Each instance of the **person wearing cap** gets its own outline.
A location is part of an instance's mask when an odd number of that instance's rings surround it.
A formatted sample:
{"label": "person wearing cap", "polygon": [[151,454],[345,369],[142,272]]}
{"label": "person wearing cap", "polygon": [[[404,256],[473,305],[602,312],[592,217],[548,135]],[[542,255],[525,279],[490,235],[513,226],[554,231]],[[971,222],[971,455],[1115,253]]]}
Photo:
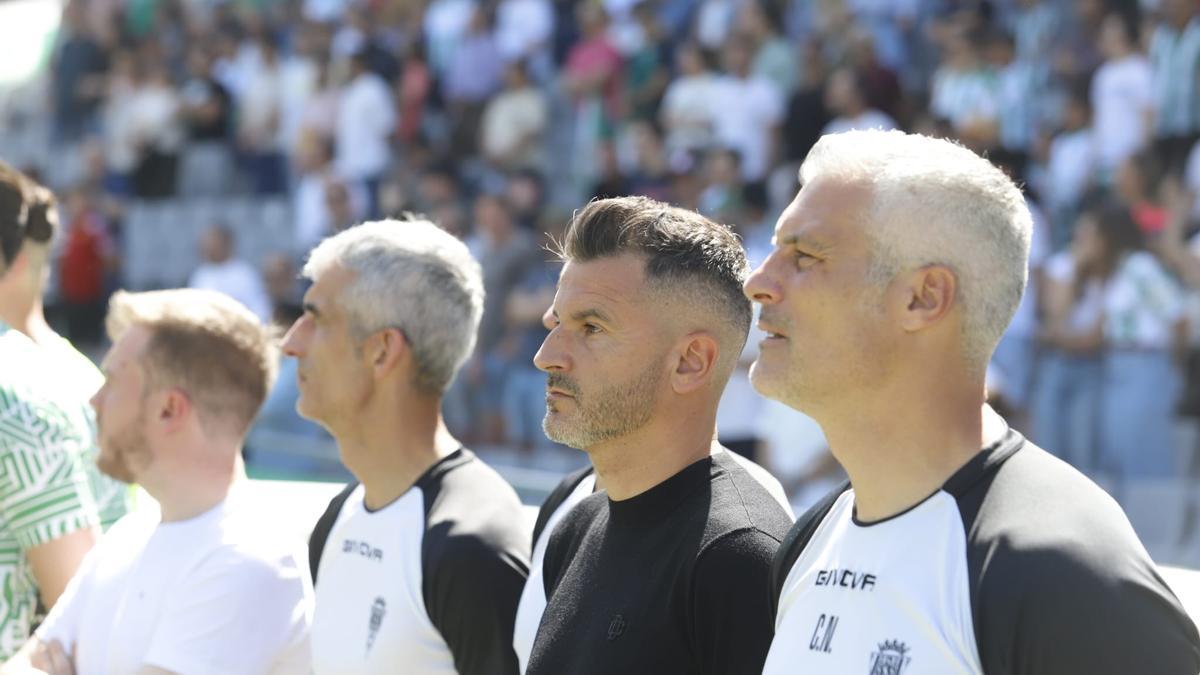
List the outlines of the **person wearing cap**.
{"label": "person wearing cap", "polygon": [[104,380],[94,365],[47,325],[41,300],[48,276],[51,241],[58,226],[55,200],[51,192],[12,167],[0,161],[0,464],[6,468],[0,474],[0,586],[7,590],[0,598],[0,659],[6,659],[22,646],[43,610],[53,606],[102,530],[126,512],[128,492],[122,485],[100,474],[95,465],[94,417],[87,401]]}

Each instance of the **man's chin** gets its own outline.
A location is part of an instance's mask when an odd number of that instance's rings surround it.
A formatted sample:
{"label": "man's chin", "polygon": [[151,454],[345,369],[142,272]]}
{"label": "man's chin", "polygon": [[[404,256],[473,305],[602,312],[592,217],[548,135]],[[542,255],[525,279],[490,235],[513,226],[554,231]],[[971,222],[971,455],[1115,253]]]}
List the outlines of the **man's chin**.
{"label": "man's chin", "polygon": [[96,464],[99,471],[109,477],[126,484],[131,484],[137,481],[125,463],[119,460],[107,458],[102,455],[97,458]]}
{"label": "man's chin", "polygon": [[567,425],[563,424],[563,420],[553,419],[559,413],[548,412],[543,424],[543,430],[547,438],[556,443],[579,450],[586,450],[583,444],[579,442],[577,435],[571,433],[572,431]]}
{"label": "man's chin", "polygon": [[319,424],[320,422],[311,405],[307,405],[303,394],[301,394],[295,405],[295,412],[302,418]]}

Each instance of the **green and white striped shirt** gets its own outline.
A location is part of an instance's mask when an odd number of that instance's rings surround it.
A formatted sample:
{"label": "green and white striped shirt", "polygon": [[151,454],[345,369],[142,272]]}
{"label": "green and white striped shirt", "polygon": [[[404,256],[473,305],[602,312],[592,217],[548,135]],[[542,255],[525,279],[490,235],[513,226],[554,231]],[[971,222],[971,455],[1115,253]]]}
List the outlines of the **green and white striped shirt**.
{"label": "green and white striped shirt", "polygon": [[65,341],[50,347],[40,346],[23,334],[0,322],[0,659],[8,659],[30,636],[38,607],[38,590],[25,551],[74,531],[99,524],[107,527],[129,509],[129,488],[100,474],[96,467],[95,422],[88,400],[103,380],[99,370]]}

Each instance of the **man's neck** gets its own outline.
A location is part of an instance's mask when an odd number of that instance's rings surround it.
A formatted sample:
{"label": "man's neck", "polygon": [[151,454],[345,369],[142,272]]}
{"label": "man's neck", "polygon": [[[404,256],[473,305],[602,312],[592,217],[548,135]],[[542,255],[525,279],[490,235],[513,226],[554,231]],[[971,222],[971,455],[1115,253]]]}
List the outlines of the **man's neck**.
{"label": "man's neck", "polygon": [[1007,427],[1003,420],[983,402],[982,385],[974,387],[964,386],[955,391],[939,390],[933,395],[914,395],[914,390],[878,392],[868,401],[860,401],[842,414],[822,415],[820,420],[833,454],[849,475],[855,494],[856,517],[862,522],[875,522],[905,511],[931,495],[988,443],[1002,436]]}
{"label": "man's neck", "polygon": [[0,285],[0,321],[31,338],[36,343],[44,346],[59,337],[50,327],[44,317],[42,300],[37,294],[30,295]]}
{"label": "man's neck", "polygon": [[[703,415],[677,416],[682,424],[667,425],[657,424],[654,418],[640,429],[624,437],[613,439],[587,449],[598,479],[613,501],[629,499],[649,490],[673,476],[688,466],[711,454],[712,430],[715,425],[715,410]],[[671,416],[659,416],[660,420]]]}
{"label": "man's neck", "polygon": [[[142,484],[148,493],[159,503],[162,523],[168,523],[190,520],[209,511],[225,501],[234,485],[246,479],[244,462],[241,456],[239,440],[234,447],[205,447],[201,451],[188,455],[198,460],[173,469],[163,480],[146,479]],[[230,459],[221,461],[217,457]]]}
{"label": "man's neck", "polygon": [[355,427],[357,433],[335,433],[344,463],[363,485],[365,490],[364,503],[372,511],[388,505],[406,493],[425,472],[440,460],[456,451],[462,445],[447,430],[439,412],[439,402],[435,399],[421,399],[394,406],[378,406],[379,414],[367,414]]}

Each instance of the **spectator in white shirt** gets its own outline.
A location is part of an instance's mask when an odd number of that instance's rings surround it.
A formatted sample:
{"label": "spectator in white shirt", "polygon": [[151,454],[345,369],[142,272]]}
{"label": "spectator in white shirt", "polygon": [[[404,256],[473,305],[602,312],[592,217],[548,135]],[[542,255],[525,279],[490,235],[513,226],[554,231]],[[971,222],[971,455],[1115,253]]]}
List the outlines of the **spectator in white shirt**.
{"label": "spectator in white shirt", "polygon": [[[340,222],[330,208],[330,187],[336,185],[345,188],[345,183],[338,175],[332,164],[332,145],[329,140],[313,133],[303,135],[297,149],[297,177],[293,198],[293,212],[295,223],[294,253],[301,255],[310,250],[325,237],[330,236],[350,222]],[[348,207],[352,212],[348,221],[357,222],[362,220],[366,206],[365,190],[356,186],[356,190],[347,190]]]}
{"label": "spectator in white shirt", "polygon": [[378,211],[378,191],[380,182],[390,163],[390,141],[395,125],[394,99],[391,92],[383,79],[369,70],[365,56],[360,53],[351,58],[351,79],[343,91],[336,126],[336,157],[335,164],[340,175],[347,180],[359,182],[366,188],[368,195],[368,216],[373,217]]}
{"label": "spectator in white shirt", "polygon": [[554,12],[549,0],[502,0],[496,7],[495,39],[500,53],[506,61],[526,60],[530,64],[536,63],[548,45],[554,29]]}
{"label": "spectator in white shirt", "polygon": [[169,197],[175,194],[178,157],[185,139],[185,130],[180,114],[181,102],[164,63],[146,58],[139,64],[144,73],[132,94],[128,109],[129,120],[138,149],[138,157],[133,177],[134,191],[137,196],[148,199]]}
{"label": "spectator in white shirt", "polygon": [[259,58],[255,67],[249,71],[246,89],[240,99],[237,134],[239,147],[251,178],[254,192],[261,195],[280,194],[286,190],[286,165],[284,155],[286,140],[282,125],[284,73],[276,45],[269,37],[262,37],[257,42]]}
{"label": "spectator in white shirt", "polygon": [[1044,181],[1039,192],[1045,196],[1052,220],[1055,243],[1062,244],[1071,239],[1071,230],[1082,199],[1094,177],[1096,150],[1091,123],[1091,111],[1088,99],[1085,95],[1077,94],[1069,97],[1063,110],[1062,129],[1049,144]]}
{"label": "spectator in white shirt", "polygon": [[660,120],[666,133],[667,152],[672,156],[678,156],[682,153],[700,151],[712,142],[712,119],[711,102],[713,98],[712,91],[717,79],[712,71],[705,52],[698,43],[688,42],[677,47],[675,60],[679,71],[678,75],[667,87],[660,110]]}
{"label": "spectator in white shirt", "polygon": [[218,223],[204,233],[201,242],[201,251],[204,261],[192,274],[187,285],[191,288],[216,291],[231,297],[247,307],[263,321],[269,321],[271,316],[271,303],[261,276],[256,267],[245,260],[234,257],[234,235],[228,227]]}
{"label": "spectator in white shirt", "polygon": [[540,164],[543,137],[548,121],[548,106],[544,94],[530,83],[524,61],[515,61],[505,68],[505,89],[487,103],[483,113],[481,128],[481,148],[483,153],[492,164],[501,169],[533,168]]}
{"label": "spectator in white shirt", "polygon": [[1148,60],[1137,49],[1137,26],[1118,13],[1110,13],[1105,17],[1101,28],[1100,43],[1105,60],[1093,77],[1091,95],[1094,115],[1093,126],[1098,164],[1106,181],[1127,158],[1144,148],[1151,132],[1153,119],[1152,70]]}
{"label": "spectator in white shirt", "polygon": [[744,38],[734,38],[729,41],[723,53],[726,74],[720,78],[710,92],[709,109],[713,119],[716,140],[727,147],[737,150],[742,160],[742,176],[747,181],[763,180],[771,163],[771,155],[784,110],[783,95],[771,80],[751,74],[752,47]]}

